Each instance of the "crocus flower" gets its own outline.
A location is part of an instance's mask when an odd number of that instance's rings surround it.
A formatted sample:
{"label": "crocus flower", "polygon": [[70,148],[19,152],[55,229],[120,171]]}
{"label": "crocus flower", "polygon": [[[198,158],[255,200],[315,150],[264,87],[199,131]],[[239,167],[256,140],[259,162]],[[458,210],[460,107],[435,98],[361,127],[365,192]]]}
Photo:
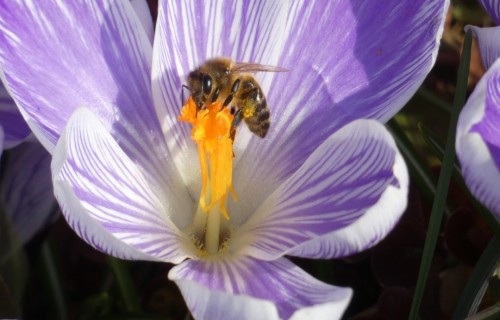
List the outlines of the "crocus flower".
{"label": "crocus flower", "polygon": [[[408,185],[407,169],[390,135],[378,121],[362,119],[388,120],[412,95],[434,63],[448,1],[342,1],[258,1],[232,2],[210,1],[161,1],[153,46],[127,1],[73,1],[65,3],[10,1],[0,5],[0,58],[9,86],[35,134],[53,154],[52,168],[55,192],[67,220],[80,237],[99,250],[121,258],[171,262],[177,264],[168,275],[178,284],[194,318],[234,318],[265,319],[284,318],[331,319],[341,316],[352,294],[350,289],[328,285],[312,278],[283,256],[331,258],[349,255],[373,246],[391,230],[405,208]],[[181,118],[181,86],[189,72],[208,59],[219,56],[287,68],[288,74],[256,73],[271,110],[271,127],[265,140],[254,136],[243,126],[239,130],[231,152],[227,152],[228,123],[233,119],[226,109],[208,107],[198,112],[206,114],[207,122],[192,114],[188,103]]]}
{"label": "crocus flower", "polygon": [[0,81],[0,126],[4,133],[3,142],[3,146],[0,150],[12,148],[26,139],[29,135],[31,131],[30,130],[7,90]]}
{"label": "crocus flower", "polygon": [[7,215],[12,224],[21,243],[26,243],[38,231],[52,221],[55,216],[56,203],[53,194],[52,183],[50,171],[50,154],[36,141],[27,141],[31,132],[13,100],[4,86],[0,82],[0,153],[4,148],[9,150],[7,159],[3,161],[0,184],[0,205],[2,209],[2,213]]}
{"label": "crocus flower", "polygon": [[31,239],[36,233],[55,219],[58,215],[57,204],[53,192],[50,168],[51,156],[41,145],[38,141],[26,141],[10,150],[2,168],[2,178],[0,181],[0,203],[3,213],[7,214],[21,243],[25,243]]}
{"label": "crocus flower", "polygon": [[494,0],[479,0],[480,4],[484,7],[486,11],[497,25],[500,25],[500,4],[498,1]]}
{"label": "crocus flower", "polygon": [[[499,56],[500,52],[500,42],[498,41],[500,36],[500,26],[492,27],[485,27],[483,28],[471,25],[467,25],[465,30],[471,30],[473,34],[477,39],[479,45],[481,60],[485,69],[489,69],[491,66]],[[479,0],[479,1],[496,24],[500,25],[500,2],[493,0]]]}
{"label": "crocus flower", "polygon": [[[471,26],[467,26],[477,38],[482,61],[487,71],[479,81],[460,114],[457,127],[456,146],[457,155],[460,161],[463,177],[472,194],[496,215],[500,218],[500,196],[498,192],[500,185],[500,61],[500,27],[482,28]],[[498,1],[488,0],[482,0],[482,4],[496,23],[500,22],[500,6]]]}

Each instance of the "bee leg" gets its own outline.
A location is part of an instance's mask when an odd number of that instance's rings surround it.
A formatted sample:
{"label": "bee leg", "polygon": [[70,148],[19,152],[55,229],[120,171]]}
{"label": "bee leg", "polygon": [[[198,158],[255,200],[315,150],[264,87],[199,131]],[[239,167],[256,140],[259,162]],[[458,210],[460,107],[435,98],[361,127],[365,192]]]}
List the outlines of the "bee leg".
{"label": "bee leg", "polygon": [[216,89],[213,94],[211,100],[212,103],[215,103],[219,96],[220,92],[220,88],[216,88]]}
{"label": "bee leg", "polygon": [[230,94],[225,100],[222,106],[219,111],[221,111],[230,104],[233,99],[234,95],[232,94]]}
{"label": "bee leg", "polygon": [[[241,123],[241,121],[243,118],[243,116],[241,112],[241,109],[239,109],[234,113],[234,117],[233,120],[231,124],[230,133],[230,137],[234,144],[235,134],[236,136],[236,130],[237,126]],[[233,107],[232,110],[234,110]]]}
{"label": "bee leg", "polygon": [[240,80],[241,79],[236,79],[232,87],[231,92],[225,100],[220,110],[221,112],[222,110],[222,109],[226,107],[230,104],[234,97],[234,95],[238,89],[239,88]]}
{"label": "bee leg", "polygon": [[240,82],[240,79],[236,79],[234,83],[233,84],[231,91],[231,94],[237,93],[235,92],[238,90]]}
{"label": "bee leg", "polygon": [[234,113],[234,117],[231,125],[232,127],[236,127],[240,124],[242,119],[243,119],[243,115],[240,108]]}

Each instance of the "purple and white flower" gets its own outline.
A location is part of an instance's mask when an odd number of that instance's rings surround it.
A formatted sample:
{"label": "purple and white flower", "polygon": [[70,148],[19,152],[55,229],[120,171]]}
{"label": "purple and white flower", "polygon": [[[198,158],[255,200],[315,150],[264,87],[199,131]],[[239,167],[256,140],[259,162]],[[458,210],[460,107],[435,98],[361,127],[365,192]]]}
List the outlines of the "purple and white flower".
{"label": "purple and white flower", "polygon": [[[482,28],[474,26],[467,26],[465,30],[470,29],[478,40],[479,48],[483,65],[487,70],[468,99],[460,115],[457,127],[456,146],[457,155],[460,161],[463,176],[472,194],[497,216],[500,217],[500,196],[498,192],[500,185],[500,61],[500,27]],[[482,4],[497,24],[500,20],[500,6],[498,1],[482,0]]]}
{"label": "purple and white flower", "polygon": [[496,0],[479,0],[479,1],[486,11],[497,25],[500,25],[500,3]]}
{"label": "purple and white flower", "polygon": [[26,243],[38,231],[52,221],[55,215],[56,202],[53,193],[50,165],[51,158],[49,153],[36,141],[30,141],[29,137],[31,132],[17,107],[4,86],[0,82],[0,156],[4,148],[9,150],[7,159],[3,161],[3,165],[1,169],[0,192],[0,205],[2,209],[2,213],[7,215],[15,230],[15,234],[19,237],[20,243]]}
{"label": "purple and white flower", "polygon": [[[351,1],[160,1],[154,43],[128,1],[95,1],[47,2],[18,0],[0,4],[0,59],[8,85],[33,131],[53,155],[52,169],[55,192],[66,218],[78,235],[97,249],[120,258],[171,262],[179,265],[172,269],[168,276],[178,284],[195,318],[302,319],[340,318],[352,295],[351,289],[328,285],[312,278],[283,255],[316,258],[344,257],[373,246],[392,229],[407,205],[408,179],[405,164],[388,132],[377,120],[387,121],[412,96],[435,61],[448,1]],[[215,252],[207,252],[191,237],[201,186],[197,149],[190,136],[189,126],[177,120],[181,106],[181,86],[188,72],[207,59],[219,56],[288,68],[288,74],[256,74],[271,108],[272,126],[265,140],[254,137],[245,127],[240,128],[234,147],[233,185],[239,201],[228,201],[229,221],[212,211],[206,219],[217,218],[217,230],[224,230],[223,243]]]}
{"label": "purple and white flower", "polygon": [[26,140],[31,132],[30,130],[7,90],[0,81],[0,126],[1,127],[4,135],[2,139],[3,146],[0,150],[11,148]]}
{"label": "purple and white flower", "polygon": [[54,195],[50,170],[51,156],[42,146],[38,141],[26,141],[8,151],[8,156],[2,168],[2,178],[0,181],[0,204],[4,212],[12,222],[15,232],[19,239],[23,244],[30,240],[36,233],[53,221],[58,215],[57,205]]}
{"label": "purple and white flower", "polygon": [[[477,39],[480,51],[481,60],[485,69],[489,69],[490,67],[500,55],[500,26],[492,27],[483,27],[483,28],[471,25],[467,25],[464,30],[466,31],[470,30]],[[500,25],[500,2],[495,0],[479,0],[479,1],[496,24]]]}

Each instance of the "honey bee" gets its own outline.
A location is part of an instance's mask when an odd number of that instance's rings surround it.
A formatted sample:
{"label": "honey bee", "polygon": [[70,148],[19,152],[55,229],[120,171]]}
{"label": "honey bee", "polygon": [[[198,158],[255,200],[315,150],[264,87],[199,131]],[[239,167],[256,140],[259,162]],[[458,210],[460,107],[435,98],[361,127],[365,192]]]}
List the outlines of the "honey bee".
{"label": "honey bee", "polygon": [[205,108],[206,103],[211,103],[222,102],[222,108],[229,107],[231,113],[234,117],[231,125],[230,136],[234,142],[237,127],[243,119],[250,131],[263,139],[266,135],[270,126],[270,112],[268,108],[266,99],[259,84],[250,72],[284,72],[288,70],[282,68],[252,63],[246,63],[234,62],[227,58],[216,58],[206,62],[190,73],[187,78],[188,88],[196,104],[197,111]]}

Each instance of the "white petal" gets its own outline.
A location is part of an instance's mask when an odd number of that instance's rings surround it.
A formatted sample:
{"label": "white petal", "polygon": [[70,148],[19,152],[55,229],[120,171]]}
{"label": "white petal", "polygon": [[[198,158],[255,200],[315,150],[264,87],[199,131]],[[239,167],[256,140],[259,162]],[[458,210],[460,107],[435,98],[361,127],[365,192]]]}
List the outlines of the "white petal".
{"label": "white petal", "polygon": [[[97,114],[119,143],[123,150],[154,179],[162,183],[172,183],[174,176],[173,164],[154,108],[151,90],[151,69],[152,47],[129,1],[115,0],[91,1],[78,0],[70,1],[35,1],[13,0],[5,2],[0,7],[0,60],[10,92],[17,103],[24,117],[40,141],[51,153],[70,116],[78,107],[87,107]],[[179,175],[177,181],[182,183]]]}
{"label": "white petal", "polygon": [[220,259],[216,258],[205,261],[188,260],[173,268],[169,274],[169,278],[175,281],[180,288],[188,306],[195,318],[218,319],[336,319],[341,317],[351,298],[352,294],[351,289],[332,286],[317,280],[286,259],[282,258],[275,261],[263,261],[241,256],[233,256],[226,259]]}
{"label": "white petal", "polygon": [[471,30],[473,34],[477,37],[480,51],[481,60],[485,69],[489,69],[496,59],[500,57],[500,27],[482,28],[474,26],[469,25],[465,27],[465,31]]}
{"label": "white petal", "polygon": [[154,32],[154,28],[150,10],[146,0],[131,0],[131,4],[141,23],[152,45],[153,42]]}
{"label": "white petal", "polygon": [[96,116],[89,109],[80,108],[72,116],[56,148],[52,165],[55,194],[70,225],[83,239],[96,248],[109,254],[126,259],[164,260],[178,263],[187,257],[182,245],[186,240],[172,221],[173,213],[188,214],[193,210],[185,189],[174,194],[147,180],[137,165],[129,159]]}
{"label": "white petal", "polygon": [[[283,51],[283,56],[279,65],[290,70],[285,74],[276,74],[269,90],[265,90],[271,115],[271,127],[265,139],[252,138],[243,153],[235,151],[237,162],[235,169],[235,192],[256,195],[252,200],[255,208],[287,178],[301,166],[310,154],[334,132],[351,121],[360,118],[372,118],[385,121],[394,115],[414,94],[435,62],[449,2],[444,0],[407,1],[403,6],[400,0],[382,1],[350,0],[319,1],[291,1],[287,28],[291,30]],[[253,189],[260,181],[267,181],[257,190]]]}
{"label": "white petal", "polygon": [[[262,64],[277,65],[281,50],[286,37],[285,31],[288,3],[284,1],[229,1],[160,1],[157,26],[153,51],[153,66],[152,70],[153,94],[157,112],[167,139],[168,144],[174,155],[174,159],[185,181],[191,188],[193,194],[199,191],[199,165],[195,146],[190,137],[190,126],[177,120],[182,104],[181,98],[183,91],[186,98],[190,92],[182,88],[182,84],[186,84],[186,77],[189,72],[208,59],[222,56],[245,62],[257,62]],[[273,73],[268,73],[262,87],[269,87]]]}
{"label": "white petal", "polygon": [[498,136],[500,104],[500,59],[497,59],[477,85],[460,114],[457,127],[456,146],[456,152],[460,162],[463,176],[473,195],[495,214],[500,218],[500,197],[498,191],[500,187],[500,174],[498,148]]}
{"label": "white petal", "polygon": [[373,245],[383,238],[391,230],[407,206],[408,176],[405,164],[392,138],[383,125],[373,120],[358,120],[344,127],[334,134],[312,153],[300,169],[272,193],[242,227],[234,231],[233,250],[267,260],[286,254],[308,257],[326,258],[339,257],[356,253]]}

